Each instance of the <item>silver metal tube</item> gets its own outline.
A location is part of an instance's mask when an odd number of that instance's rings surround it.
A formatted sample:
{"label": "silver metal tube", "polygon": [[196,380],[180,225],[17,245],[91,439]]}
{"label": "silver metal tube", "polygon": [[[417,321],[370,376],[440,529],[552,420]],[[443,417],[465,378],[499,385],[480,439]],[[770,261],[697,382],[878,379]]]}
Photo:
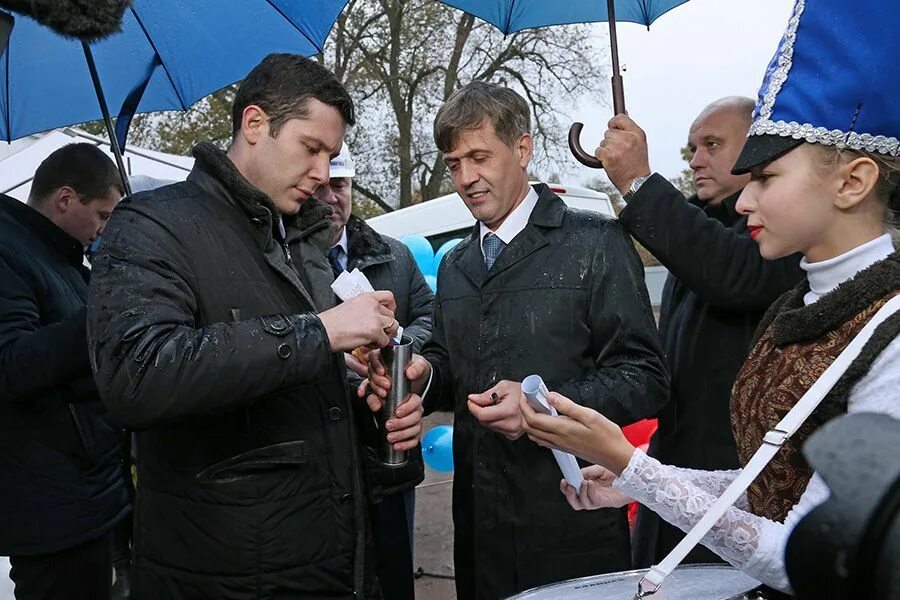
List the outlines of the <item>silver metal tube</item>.
{"label": "silver metal tube", "polygon": [[405,465],[408,459],[408,451],[395,451],[391,444],[387,442],[385,424],[395,413],[396,409],[406,398],[410,391],[410,382],[405,375],[405,371],[412,357],[412,339],[403,335],[400,345],[387,346],[381,350],[381,356],[392,383],[390,391],[378,415],[378,425],[382,435],[379,446],[379,457],[386,466],[399,467]]}

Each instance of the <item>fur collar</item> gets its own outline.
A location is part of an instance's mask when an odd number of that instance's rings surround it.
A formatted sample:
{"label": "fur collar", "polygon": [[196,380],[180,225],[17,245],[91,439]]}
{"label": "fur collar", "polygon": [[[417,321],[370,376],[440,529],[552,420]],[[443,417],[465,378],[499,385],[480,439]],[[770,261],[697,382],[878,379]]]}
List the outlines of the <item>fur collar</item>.
{"label": "fur collar", "polygon": [[[272,219],[278,212],[274,202],[263,192],[251,184],[239,171],[224,151],[209,142],[200,142],[193,147],[192,152],[197,161],[197,167],[217,184],[220,193],[224,194],[228,200],[236,205],[252,219],[259,218]],[[304,202],[298,214],[284,216],[283,220],[287,234],[286,239],[289,243],[300,238],[311,238],[314,243],[323,249],[327,249],[335,228],[328,217],[331,213],[331,207],[314,197]],[[204,185],[202,180],[197,182]]]}
{"label": "fur collar", "polygon": [[809,284],[805,279],[792,290],[786,293],[770,310],[759,329],[763,331],[768,323],[772,324],[775,343],[780,346],[816,339],[835,329],[877,301],[896,291],[900,285],[900,252],[895,252],[882,260],[872,265],[841,284],[837,288],[809,306],[803,305],[803,297],[809,290]]}
{"label": "fur collar", "polygon": [[373,264],[385,263],[393,259],[393,254],[390,247],[376,231],[355,215],[351,215],[346,224],[348,240],[348,255],[355,265],[362,269]]}

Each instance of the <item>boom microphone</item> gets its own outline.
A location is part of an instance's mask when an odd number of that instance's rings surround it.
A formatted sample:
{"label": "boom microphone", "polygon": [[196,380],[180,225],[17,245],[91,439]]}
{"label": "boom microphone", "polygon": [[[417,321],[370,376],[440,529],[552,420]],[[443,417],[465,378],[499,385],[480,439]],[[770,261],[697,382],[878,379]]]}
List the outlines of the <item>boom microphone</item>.
{"label": "boom microphone", "polygon": [[62,36],[88,42],[96,41],[120,31],[122,18],[125,10],[131,6],[131,0],[0,0],[0,8],[28,16]]}

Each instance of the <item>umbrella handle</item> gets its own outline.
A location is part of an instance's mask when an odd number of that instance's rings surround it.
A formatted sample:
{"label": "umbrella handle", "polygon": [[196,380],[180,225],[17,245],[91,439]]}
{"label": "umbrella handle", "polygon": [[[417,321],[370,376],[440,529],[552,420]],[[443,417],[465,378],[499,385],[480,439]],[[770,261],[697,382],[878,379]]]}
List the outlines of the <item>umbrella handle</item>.
{"label": "umbrella handle", "polygon": [[581,122],[576,122],[571,125],[568,136],[568,142],[570,150],[577,160],[587,167],[598,169],[603,169],[602,162],[592,155],[587,153],[582,147],[580,141],[580,135],[584,126]]}

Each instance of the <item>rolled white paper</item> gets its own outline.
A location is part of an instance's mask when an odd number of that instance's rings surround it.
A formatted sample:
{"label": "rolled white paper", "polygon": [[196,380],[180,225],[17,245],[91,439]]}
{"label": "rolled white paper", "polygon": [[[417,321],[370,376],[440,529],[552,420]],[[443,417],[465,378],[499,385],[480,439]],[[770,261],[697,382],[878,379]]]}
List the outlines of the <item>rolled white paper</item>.
{"label": "rolled white paper", "polygon": [[[541,377],[535,374],[527,377],[523,380],[521,385],[523,393],[526,399],[536,412],[540,412],[554,417],[558,416],[556,409],[549,404],[548,397],[549,392]],[[581,470],[574,455],[557,449],[551,449],[565,479],[574,488],[579,491],[583,480]]]}

